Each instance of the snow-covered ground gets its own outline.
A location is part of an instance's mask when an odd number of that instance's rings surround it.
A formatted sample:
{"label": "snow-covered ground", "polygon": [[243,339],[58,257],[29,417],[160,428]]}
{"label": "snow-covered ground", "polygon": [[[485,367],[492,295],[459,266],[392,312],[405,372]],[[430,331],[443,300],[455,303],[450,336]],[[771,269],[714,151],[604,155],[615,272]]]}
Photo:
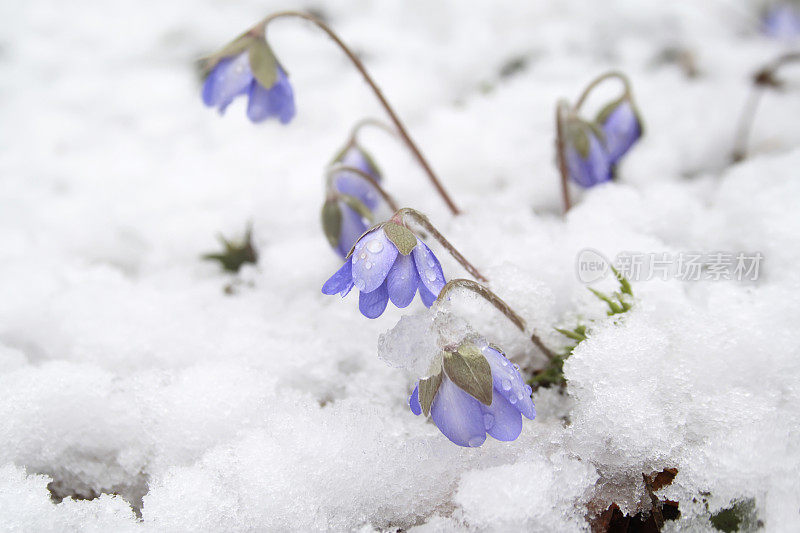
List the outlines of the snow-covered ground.
{"label": "snow-covered ground", "polygon": [[[613,502],[628,514],[650,509],[641,474],[677,468],[675,481],[656,495],[678,502],[681,514],[666,530],[714,531],[709,516],[740,501],[755,505],[747,519],[775,532],[800,529],[800,304],[800,213],[800,97],[796,89],[764,96],[751,141],[753,157],[729,167],[733,130],[755,68],[787,49],[787,43],[759,36],[756,4],[723,0],[347,1],[298,3],[275,1],[33,0],[0,4],[0,529],[15,531],[280,531],[285,530],[578,531]],[[323,170],[358,118],[382,115],[362,81],[331,43],[307,24],[282,19],[270,28],[270,41],[292,78],[299,113],[291,125],[250,124],[239,100],[221,117],[201,104],[195,59],[221,46],[267,13],[285,8],[317,9],[360,54],[465,213],[453,219],[404,149],[378,130],[363,135],[399,202],[425,212],[553,349],[567,344],[552,326],[573,326],[576,316],[603,316],[603,307],[575,276],[576,255],[588,246],[612,257],[622,251],[674,254],[685,251],[759,252],[765,256],[758,281],[634,281],[635,308],[619,320],[601,320],[565,365],[566,390],[542,389],[534,395],[538,415],[515,441],[461,449],[407,407],[414,378],[378,359],[378,338],[406,314],[423,311],[420,302],[369,321],[359,314],[354,294],[343,301],[320,293],[321,284],[341,265],[319,228]],[[611,67],[629,73],[647,133],[624,161],[616,183],[589,190],[564,220],[553,146],[553,108],[559,97],[574,98],[590,79]],[[471,324],[528,370],[545,364],[533,346],[489,307],[480,307]],[[237,237],[252,222],[259,261],[233,277],[199,256],[219,249],[215,234]],[[698,75],[665,58],[671,48],[691,53]],[[466,276],[457,264],[439,251],[448,278]],[[515,59],[523,68],[506,77],[499,72]]]}

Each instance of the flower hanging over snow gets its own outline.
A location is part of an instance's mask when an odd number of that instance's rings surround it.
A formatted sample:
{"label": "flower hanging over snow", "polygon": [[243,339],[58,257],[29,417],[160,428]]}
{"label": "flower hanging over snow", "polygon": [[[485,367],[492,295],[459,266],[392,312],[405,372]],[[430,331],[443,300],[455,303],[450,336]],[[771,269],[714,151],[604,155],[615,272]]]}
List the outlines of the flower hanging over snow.
{"label": "flower hanging over snow", "polygon": [[585,188],[589,188],[611,179],[611,164],[608,152],[603,143],[603,133],[594,125],[582,120],[575,116],[570,116],[566,122],[565,157],[569,176],[575,183]]}
{"label": "flower hanging over snow", "polygon": [[425,379],[420,380],[409,398],[409,406],[414,415],[429,414],[437,427],[449,440],[458,445],[468,447],[476,447],[484,444],[487,434],[500,441],[513,441],[520,435],[522,427],[522,416],[532,420],[535,416],[535,408],[531,397],[532,389],[524,381],[517,368],[511,364],[501,351],[489,345],[480,348],[473,342],[465,341],[455,350],[443,352],[441,371]]}
{"label": "flower hanging over snow", "polygon": [[280,65],[263,37],[247,33],[207,59],[208,73],[203,84],[202,93],[203,102],[210,107],[216,107],[221,114],[235,98],[241,95],[248,95],[247,117],[253,122],[257,123],[273,117],[285,124],[291,121],[295,114],[294,94],[286,73]]}
{"label": "flower hanging over snow", "polygon": [[604,146],[607,152],[610,165],[615,165],[641,137],[643,132],[642,122],[634,105],[626,96],[602,108],[595,122],[602,128]]}
{"label": "flower hanging over snow", "polygon": [[339,294],[344,298],[355,286],[359,292],[359,309],[366,318],[376,318],[382,314],[390,299],[397,308],[404,308],[409,305],[418,291],[424,304],[429,308],[445,284],[444,276],[440,263],[431,250],[409,228],[389,220],[362,236],[355,245],[342,267],[323,285],[322,292],[328,295]]}

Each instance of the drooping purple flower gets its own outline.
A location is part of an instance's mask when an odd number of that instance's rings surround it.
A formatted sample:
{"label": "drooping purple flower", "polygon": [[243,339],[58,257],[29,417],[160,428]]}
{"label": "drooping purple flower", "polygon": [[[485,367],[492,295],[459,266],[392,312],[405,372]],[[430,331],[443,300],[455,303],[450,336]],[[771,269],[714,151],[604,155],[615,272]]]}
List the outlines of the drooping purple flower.
{"label": "drooping purple flower", "polygon": [[624,97],[603,108],[598,115],[596,122],[602,129],[604,145],[608,154],[609,163],[613,166],[617,164],[622,157],[638,140],[642,136],[643,130],[641,120],[631,101]]}
{"label": "drooping purple flower", "polygon": [[787,40],[795,39],[800,36],[800,6],[794,5],[787,2],[780,2],[768,8],[764,14],[762,21],[762,33],[770,37]]}
{"label": "drooping purple flower", "polygon": [[343,298],[355,287],[359,292],[359,309],[366,318],[376,318],[382,314],[390,299],[397,308],[405,308],[410,304],[417,292],[425,305],[429,308],[445,284],[445,278],[439,261],[427,246],[406,227],[390,221],[379,226],[364,235],[356,244],[344,264],[322,287],[322,292],[327,295],[340,294]]}
{"label": "drooping purple flower", "polygon": [[589,188],[601,183],[609,181],[612,177],[609,155],[601,140],[602,132],[598,131],[595,126],[575,117],[570,117],[566,123],[565,155],[568,173],[571,179],[577,184],[585,188]]}
{"label": "drooping purple flower", "polygon": [[[476,362],[478,353],[484,357],[490,371],[491,386],[490,400],[488,406],[480,392],[477,397],[455,383],[465,379],[457,374],[462,363],[448,367],[446,354],[442,371],[439,375],[419,382],[409,398],[409,407],[416,416],[426,411],[423,405],[426,395],[433,397],[429,404],[430,415],[437,428],[450,440],[459,446],[476,447],[484,444],[487,434],[501,441],[513,441],[521,434],[523,414],[528,419],[535,419],[535,409],[531,396],[531,387],[526,384],[519,372],[498,349],[487,345],[481,348],[472,345],[472,354],[461,346],[457,351]],[[469,375],[481,377],[480,364],[478,360],[479,365],[469,361]],[[420,387],[424,384],[424,390],[421,403]]]}
{"label": "drooping purple flower", "polygon": [[235,42],[240,44],[232,48],[236,54],[213,56],[213,65],[205,79],[202,90],[203,103],[210,107],[216,107],[221,114],[237,96],[248,95],[247,117],[256,124],[274,116],[284,125],[291,121],[295,114],[294,94],[286,73],[277,62],[265,41],[244,35]]}

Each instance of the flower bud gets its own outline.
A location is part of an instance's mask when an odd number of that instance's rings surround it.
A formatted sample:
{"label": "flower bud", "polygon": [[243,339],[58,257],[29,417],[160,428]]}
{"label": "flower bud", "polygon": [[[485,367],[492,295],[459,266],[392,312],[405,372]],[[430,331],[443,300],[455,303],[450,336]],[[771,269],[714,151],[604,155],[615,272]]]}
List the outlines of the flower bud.
{"label": "flower bud", "polygon": [[575,183],[583,187],[588,188],[611,179],[611,167],[608,154],[603,144],[603,133],[595,126],[575,116],[571,116],[566,119],[564,146],[567,169],[570,177]]}

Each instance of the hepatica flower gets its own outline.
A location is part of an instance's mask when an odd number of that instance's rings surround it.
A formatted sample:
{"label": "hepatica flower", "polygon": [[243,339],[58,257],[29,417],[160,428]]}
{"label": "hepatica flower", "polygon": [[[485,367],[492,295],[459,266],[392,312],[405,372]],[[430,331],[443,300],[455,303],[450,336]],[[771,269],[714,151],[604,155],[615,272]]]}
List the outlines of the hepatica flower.
{"label": "hepatica flower", "polygon": [[638,140],[642,136],[643,130],[642,122],[635,106],[629,98],[623,97],[604,107],[598,115],[596,122],[602,130],[604,145],[608,154],[609,162],[613,167]]}
{"label": "hepatica flower", "polygon": [[216,107],[221,114],[236,97],[243,95],[248,96],[247,116],[252,122],[257,123],[273,117],[285,124],[291,121],[295,114],[294,94],[286,73],[278,62],[263,36],[247,32],[206,60],[207,75],[203,84],[202,93],[203,102],[210,107]]}
{"label": "hepatica flower", "polygon": [[603,134],[597,127],[575,116],[571,116],[566,119],[565,130],[565,158],[570,179],[585,189],[610,180],[612,176],[611,171],[611,162],[608,151],[604,145]]}
{"label": "hepatica flower", "polygon": [[500,441],[513,441],[521,434],[522,416],[532,420],[535,416],[535,410],[531,395],[531,387],[525,383],[516,367],[510,363],[501,351],[489,345],[480,346],[472,341],[464,341],[456,350],[444,350],[440,372],[418,382],[409,399],[410,410],[416,415],[430,415],[436,426],[450,440],[459,446],[477,447],[485,442],[487,434]]}
{"label": "hepatica flower", "polygon": [[427,246],[409,228],[389,220],[371,230],[358,240],[343,265],[323,286],[322,291],[326,295],[340,294],[343,298],[355,287],[359,292],[359,309],[366,318],[376,318],[382,314],[390,299],[397,308],[407,308],[418,291],[424,304],[429,308],[445,284],[444,274],[438,260]]}

